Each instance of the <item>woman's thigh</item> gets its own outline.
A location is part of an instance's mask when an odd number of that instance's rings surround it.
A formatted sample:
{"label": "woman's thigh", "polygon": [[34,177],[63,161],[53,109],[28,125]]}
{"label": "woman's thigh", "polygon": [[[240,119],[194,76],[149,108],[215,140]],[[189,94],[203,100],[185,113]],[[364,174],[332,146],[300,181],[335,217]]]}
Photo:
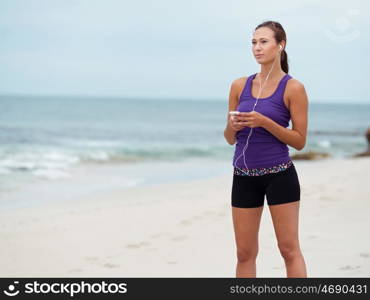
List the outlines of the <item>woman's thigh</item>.
{"label": "woman's thigh", "polygon": [[267,183],[266,194],[277,240],[280,250],[288,250],[298,247],[298,223],[300,199],[300,185],[297,173],[294,165],[286,170],[271,177]]}
{"label": "woman's thigh", "polygon": [[285,250],[289,251],[295,249],[299,247],[299,211],[300,201],[294,201],[294,202],[277,205],[270,205],[269,208],[273,223],[275,233],[280,250]]}
{"label": "woman's thigh", "polygon": [[232,213],[234,230],[236,243],[238,251],[251,252],[257,252],[258,248],[258,235],[261,218],[263,206],[253,208],[242,208],[232,207]]}

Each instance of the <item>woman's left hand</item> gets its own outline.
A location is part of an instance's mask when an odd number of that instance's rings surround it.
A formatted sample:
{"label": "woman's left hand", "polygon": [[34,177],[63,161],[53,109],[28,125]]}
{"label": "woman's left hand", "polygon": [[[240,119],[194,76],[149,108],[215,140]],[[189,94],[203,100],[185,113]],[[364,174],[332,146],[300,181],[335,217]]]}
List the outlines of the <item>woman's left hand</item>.
{"label": "woman's left hand", "polygon": [[250,111],[252,112],[240,112],[240,114],[236,115],[235,118],[238,124],[252,128],[259,127],[263,127],[265,124],[268,118],[262,114],[259,113],[255,111]]}

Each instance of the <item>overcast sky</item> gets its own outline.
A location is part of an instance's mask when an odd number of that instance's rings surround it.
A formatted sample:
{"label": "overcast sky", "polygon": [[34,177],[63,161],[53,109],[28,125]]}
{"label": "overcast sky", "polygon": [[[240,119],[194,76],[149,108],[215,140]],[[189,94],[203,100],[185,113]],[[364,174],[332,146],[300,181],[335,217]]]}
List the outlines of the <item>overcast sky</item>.
{"label": "overcast sky", "polygon": [[196,0],[177,1],[173,0],[138,0],[134,1],[122,0],[0,0],[0,93],[114,96],[133,97],[212,99],[223,101],[227,99],[231,82],[236,78],[252,74],[261,70],[251,53],[251,40],[254,29],[261,21],[272,20],[281,22],[287,34],[287,50],[290,66],[289,74],[304,84],[311,102],[370,102],[369,89],[370,32],[369,1],[322,1],[314,0],[292,1]]}

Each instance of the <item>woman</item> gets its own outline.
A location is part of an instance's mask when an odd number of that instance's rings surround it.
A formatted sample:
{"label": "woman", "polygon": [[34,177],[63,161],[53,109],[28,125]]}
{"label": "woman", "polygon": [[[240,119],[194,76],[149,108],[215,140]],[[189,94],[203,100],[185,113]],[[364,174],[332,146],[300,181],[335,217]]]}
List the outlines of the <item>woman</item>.
{"label": "woman", "polygon": [[[295,167],[289,156],[288,145],[302,151],[306,142],[308,101],[304,85],[289,75],[288,70],[287,54],[285,48],[287,39],[285,31],[279,22],[267,21],[257,26],[254,32],[252,42],[252,51],[257,61],[261,66],[260,72],[252,75],[234,80],[231,86],[229,102],[229,111],[240,111],[238,115],[228,115],[227,125],[224,134],[225,138],[230,145],[236,144],[233,163],[234,169],[232,191],[232,212],[237,252],[236,277],[256,277],[256,259],[258,251],[258,234],[265,194],[268,204],[280,252],[285,262],[287,277],[307,277],[305,262],[300,249],[298,234],[298,224],[300,192],[300,185]],[[287,129],[290,118],[292,122],[292,129]]]}

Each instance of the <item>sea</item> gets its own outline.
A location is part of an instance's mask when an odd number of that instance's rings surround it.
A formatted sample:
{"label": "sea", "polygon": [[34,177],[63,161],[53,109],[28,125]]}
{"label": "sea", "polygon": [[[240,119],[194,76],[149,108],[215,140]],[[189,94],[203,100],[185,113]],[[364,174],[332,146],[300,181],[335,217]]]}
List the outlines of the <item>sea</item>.
{"label": "sea", "polygon": [[[223,134],[225,128],[228,109],[227,100],[207,99],[115,98],[104,97],[0,95],[0,211],[40,204],[46,201],[72,201],[78,197],[101,194],[114,190],[135,186],[155,184],[212,177],[232,173],[232,159],[235,146],[227,143]],[[288,146],[290,154],[312,151],[325,152],[336,158],[347,157],[366,150],[367,144],[364,134],[370,123],[370,103],[353,103],[349,100],[344,103],[309,103],[308,135],[305,148],[300,151]]]}

